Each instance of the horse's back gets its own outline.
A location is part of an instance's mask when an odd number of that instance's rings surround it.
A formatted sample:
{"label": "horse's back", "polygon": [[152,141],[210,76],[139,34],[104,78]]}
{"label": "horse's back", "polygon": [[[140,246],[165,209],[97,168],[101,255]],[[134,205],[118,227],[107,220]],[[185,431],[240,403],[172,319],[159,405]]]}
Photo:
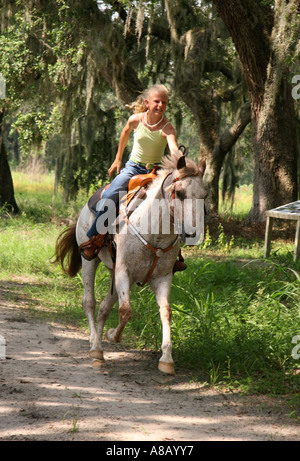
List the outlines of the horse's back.
{"label": "horse's back", "polygon": [[94,215],[90,210],[87,202],[82,209],[80,213],[77,221],[76,230],[76,238],[78,245],[82,244],[88,240],[87,233],[91,226],[92,226],[94,219]]}

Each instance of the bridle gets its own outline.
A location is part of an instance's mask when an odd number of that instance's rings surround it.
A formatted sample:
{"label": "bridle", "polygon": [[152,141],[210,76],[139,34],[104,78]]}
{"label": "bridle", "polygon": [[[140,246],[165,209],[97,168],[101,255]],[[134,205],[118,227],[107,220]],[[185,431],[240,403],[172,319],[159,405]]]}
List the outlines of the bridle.
{"label": "bridle", "polygon": [[173,249],[176,245],[180,239],[180,236],[178,235],[171,245],[164,249],[160,248],[161,247],[156,248],[154,247],[148,242],[142,236],[131,222],[130,222],[128,217],[121,211],[122,216],[126,223],[129,228],[138,239],[150,250],[154,253],[154,260],[151,268],[149,272],[144,281],[144,282],[140,283],[141,286],[143,286],[147,283],[151,276],[154,270],[159,259],[166,253]]}
{"label": "bridle", "polygon": [[174,223],[174,206],[170,203],[175,199],[176,193],[176,187],[175,189],[176,183],[179,179],[178,177],[175,177],[169,187],[171,191],[171,194],[169,199],[167,198],[165,194],[165,190],[164,186],[166,181],[173,173],[174,172],[170,172],[170,173],[166,175],[162,182],[161,187],[161,192],[162,196],[165,200],[169,200],[170,208],[170,215]]}

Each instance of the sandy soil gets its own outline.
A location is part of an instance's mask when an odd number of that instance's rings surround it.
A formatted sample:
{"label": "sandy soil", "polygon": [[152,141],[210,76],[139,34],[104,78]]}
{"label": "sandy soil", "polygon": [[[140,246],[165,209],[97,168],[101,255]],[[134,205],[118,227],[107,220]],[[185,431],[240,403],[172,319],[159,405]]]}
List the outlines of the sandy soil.
{"label": "sandy soil", "polygon": [[0,440],[47,441],[216,441],[224,440],[229,441],[300,441],[300,426],[289,415],[290,410],[286,398],[259,396],[246,397],[230,392],[212,390],[202,385],[190,382],[190,377],[179,371],[175,376],[162,375],[157,369],[158,354],[131,350],[120,344],[105,344],[106,365],[99,369],[94,369],[88,356],[88,335],[78,329],[35,318],[21,304],[18,299],[8,302],[5,297],[4,288],[0,283],[0,335],[6,339],[6,359],[0,362]]}

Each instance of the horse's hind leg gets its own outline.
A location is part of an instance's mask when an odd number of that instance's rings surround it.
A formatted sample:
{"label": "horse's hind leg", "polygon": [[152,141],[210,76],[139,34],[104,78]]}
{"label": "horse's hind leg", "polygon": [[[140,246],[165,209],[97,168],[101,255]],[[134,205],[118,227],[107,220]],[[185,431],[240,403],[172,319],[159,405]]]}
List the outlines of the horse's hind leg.
{"label": "horse's hind leg", "polygon": [[169,301],[169,296],[172,278],[172,275],[162,278],[151,281],[151,287],[155,294],[160,310],[160,314],[162,325],[162,347],[161,345],[162,355],[160,359],[158,367],[160,371],[170,374],[175,374],[174,364],[172,356],[171,329],[170,325],[172,316],[171,307]]}
{"label": "horse's hind leg", "polygon": [[98,328],[97,328],[101,351],[103,350],[102,347],[102,339],[104,326],[107,319],[110,313],[111,309],[117,300],[118,298],[116,290],[114,289],[112,294],[111,291],[110,291],[101,303],[99,307],[98,315],[97,320]]}
{"label": "horse's hind leg", "polygon": [[95,306],[96,302],[94,292],[94,287],[96,270],[99,263],[99,259],[97,258],[89,262],[82,258],[82,276],[84,288],[84,292],[82,304],[88,321],[90,333],[90,351],[89,353],[90,357],[99,359],[100,361],[103,357],[103,353],[101,347],[101,340],[98,335],[96,326],[95,317]]}

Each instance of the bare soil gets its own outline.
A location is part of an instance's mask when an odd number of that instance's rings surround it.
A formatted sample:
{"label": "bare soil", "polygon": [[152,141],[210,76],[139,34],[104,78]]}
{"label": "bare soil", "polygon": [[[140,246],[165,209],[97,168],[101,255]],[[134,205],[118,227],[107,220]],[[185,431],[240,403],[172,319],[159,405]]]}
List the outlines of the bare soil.
{"label": "bare soil", "polygon": [[288,397],[246,396],[224,390],[214,390],[200,383],[191,382],[191,377],[179,370],[175,376],[162,375],[157,368],[158,354],[147,351],[130,350],[126,345],[105,343],[105,353],[106,363],[100,368],[93,368],[88,355],[88,334],[79,329],[35,317],[20,298],[8,301],[5,295],[5,285],[0,283],[0,336],[6,340],[6,359],[0,361],[0,440],[9,441],[147,441],[300,441],[299,423],[291,417]]}

